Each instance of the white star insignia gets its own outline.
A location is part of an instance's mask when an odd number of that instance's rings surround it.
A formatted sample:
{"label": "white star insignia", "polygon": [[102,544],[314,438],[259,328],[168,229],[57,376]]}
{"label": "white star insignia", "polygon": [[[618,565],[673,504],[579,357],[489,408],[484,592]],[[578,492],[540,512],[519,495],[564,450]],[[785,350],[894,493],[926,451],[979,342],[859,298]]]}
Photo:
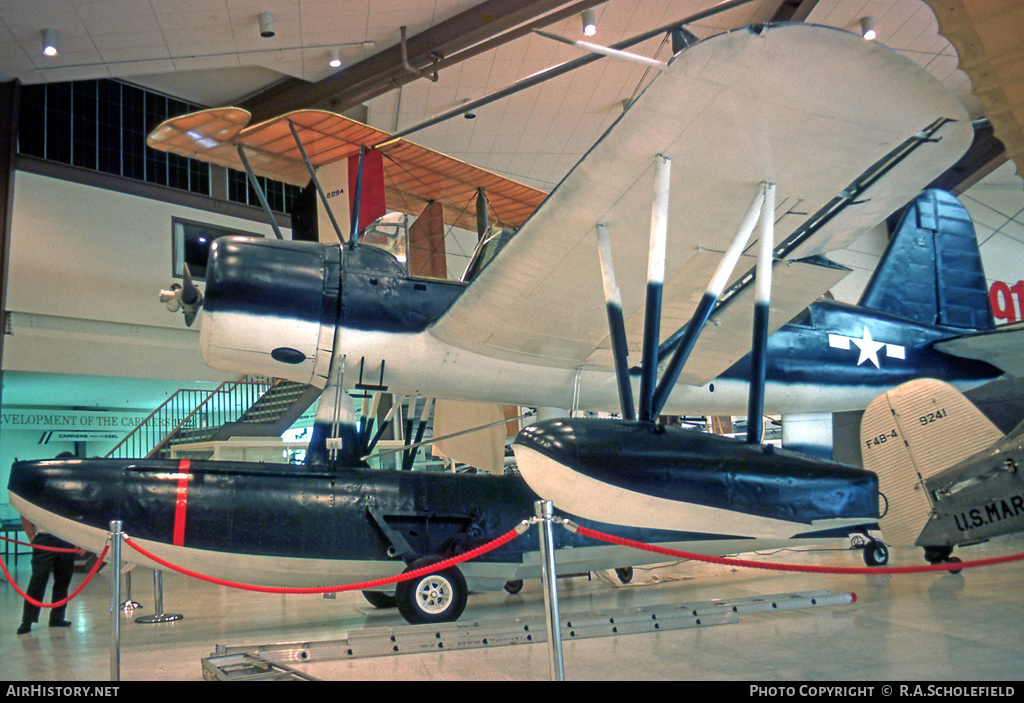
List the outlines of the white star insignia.
{"label": "white star insignia", "polygon": [[878,356],[878,351],[886,345],[881,342],[877,342],[872,339],[870,331],[864,326],[862,338],[851,338],[850,341],[860,349],[860,355],[857,364],[859,366],[869,359],[877,368],[880,368]]}
{"label": "white star insignia", "polygon": [[870,361],[876,368],[880,368],[879,351],[885,348],[886,357],[891,358],[905,359],[905,347],[898,345],[875,341],[866,327],[864,327],[862,337],[858,338],[835,334],[829,334],[829,345],[834,348],[848,350],[851,342],[860,350],[857,366],[863,365],[866,361]]}

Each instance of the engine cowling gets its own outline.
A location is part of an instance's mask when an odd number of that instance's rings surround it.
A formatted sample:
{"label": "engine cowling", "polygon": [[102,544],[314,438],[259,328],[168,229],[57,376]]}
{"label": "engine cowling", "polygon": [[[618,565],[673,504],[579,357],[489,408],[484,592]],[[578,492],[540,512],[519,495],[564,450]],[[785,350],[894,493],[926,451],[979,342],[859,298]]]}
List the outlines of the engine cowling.
{"label": "engine cowling", "polygon": [[340,248],[309,242],[297,242],[232,236],[217,239],[211,247],[207,267],[200,340],[201,353],[205,363],[214,368],[241,373],[279,378],[324,387],[330,367],[340,298]]}

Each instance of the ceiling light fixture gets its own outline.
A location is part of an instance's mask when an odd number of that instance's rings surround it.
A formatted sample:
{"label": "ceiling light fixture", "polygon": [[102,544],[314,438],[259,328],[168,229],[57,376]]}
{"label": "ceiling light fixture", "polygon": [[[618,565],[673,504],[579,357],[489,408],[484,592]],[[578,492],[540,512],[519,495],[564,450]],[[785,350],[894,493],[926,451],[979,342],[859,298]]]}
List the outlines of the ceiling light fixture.
{"label": "ceiling light fixture", "polygon": [[42,51],[47,56],[56,56],[58,53],[58,35],[57,30],[51,28],[42,29]]}
{"label": "ceiling light fixture", "polygon": [[587,36],[593,36],[597,31],[595,11],[592,9],[587,9],[582,12],[583,33]]}
{"label": "ceiling light fixture", "polygon": [[860,23],[863,39],[870,41],[876,39],[876,32],[874,28],[874,18],[870,16],[860,18]]}
{"label": "ceiling light fixture", "polygon": [[331,50],[328,52],[329,62],[329,66],[332,68],[337,68],[341,67],[342,63],[339,52],[338,50]]}
{"label": "ceiling light fixture", "polygon": [[264,38],[270,38],[275,36],[274,23],[274,15],[270,12],[262,12],[257,16],[260,36]]}

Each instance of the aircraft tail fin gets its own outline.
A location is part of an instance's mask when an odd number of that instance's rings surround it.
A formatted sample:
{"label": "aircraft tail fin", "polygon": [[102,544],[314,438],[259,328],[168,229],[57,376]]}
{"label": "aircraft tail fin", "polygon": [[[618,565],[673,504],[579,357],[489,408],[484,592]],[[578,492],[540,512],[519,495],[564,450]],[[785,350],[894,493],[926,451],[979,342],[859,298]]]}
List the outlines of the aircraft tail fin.
{"label": "aircraft tail fin", "polygon": [[955,197],[941,190],[930,189],[925,191],[908,206],[861,298],[860,305],[894,314],[926,324],[973,330],[989,330],[995,327],[989,304],[987,285],[971,216]]}
{"label": "aircraft tail fin", "polygon": [[861,445],[864,467],[878,475],[880,493],[885,497],[880,524],[886,542],[897,545],[913,545],[923,530],[932,512],[932,502],[923,484],[924,480],[988,447],[1004,435],[968,399],[950,385],[934,379],[919,379],[901,385],[877,397],[866,409],[861,424]]}

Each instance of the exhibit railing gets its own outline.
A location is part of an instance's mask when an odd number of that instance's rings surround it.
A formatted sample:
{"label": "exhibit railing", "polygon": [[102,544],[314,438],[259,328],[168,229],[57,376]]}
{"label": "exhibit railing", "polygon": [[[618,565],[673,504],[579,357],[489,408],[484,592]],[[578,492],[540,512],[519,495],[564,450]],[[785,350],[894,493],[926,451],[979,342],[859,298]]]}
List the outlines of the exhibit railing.
{"label": "exhibit railing", "polygon": [[238,421],[263,395],[275,385],[276,379],[246,377],[240,380],[224,382],[215,389],[179,389],[113,448],[105,457],[112,458],[155,458],[160,451],[168,448],[172,441],[195,442],[208,440],[216,430],[226,424]]}

